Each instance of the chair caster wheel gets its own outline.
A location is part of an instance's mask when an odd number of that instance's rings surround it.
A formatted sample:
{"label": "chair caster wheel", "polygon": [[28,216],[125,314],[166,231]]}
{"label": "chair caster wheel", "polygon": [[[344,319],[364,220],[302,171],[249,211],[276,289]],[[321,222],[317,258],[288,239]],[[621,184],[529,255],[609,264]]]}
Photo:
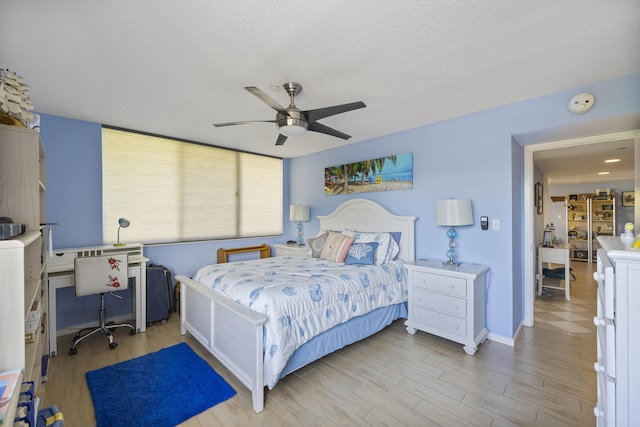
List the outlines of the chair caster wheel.
{"label": "chair caster wheel", "polygon": [[77,348],[70,348],[69,353],[69,355],[75,355],[77,352]]}
{"label": "chair caster wheel", "polygon": [[113,342],[109,344],[110,349],[114,349],[119,345],[115,342]]}

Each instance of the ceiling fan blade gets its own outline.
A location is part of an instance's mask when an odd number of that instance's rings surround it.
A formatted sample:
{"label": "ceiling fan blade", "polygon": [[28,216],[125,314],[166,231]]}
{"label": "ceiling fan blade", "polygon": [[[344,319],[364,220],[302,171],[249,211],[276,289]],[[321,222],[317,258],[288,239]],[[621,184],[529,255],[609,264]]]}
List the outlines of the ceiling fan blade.
{"label": "ceiling fan blade", "polygon": [[341,132],[322,124],[317,122],[308,124],[308,130],[321,133],[340,138],[346,140],[352,137],[347,134]]}
{"label": "ceiling fan blade", "polygon": [[284,144],[287,139],[287,136],[283,135],[284,134],[279,134],[279,135],[276,142],[276,146],[280,146]]}
{"label": "ceiling fan blade", "polygon": [[260,99],[265,103],[275,110],[283,114],[288,115],[287,111],[276,101],[261,90],[259,88],[250,86],[251,87],[245,87],[245,89]]}
{"label": "ceiling fan blade", "polygon": [[356,102],[339,105],[306,111],[304,112],[308,119],[310,123],[312,123],[323,118],[357,109],[367,107],[363,102],[359,101],[360,102]]}
{"label": "ceiling fan blade", "polygon": [[274,120],[259,120],[255,121],[237,121],[235,122],[217,123],[212,124],[216,127],[220,127],[238,125],[246,124],[259,123],[276,123],[276,121]]}

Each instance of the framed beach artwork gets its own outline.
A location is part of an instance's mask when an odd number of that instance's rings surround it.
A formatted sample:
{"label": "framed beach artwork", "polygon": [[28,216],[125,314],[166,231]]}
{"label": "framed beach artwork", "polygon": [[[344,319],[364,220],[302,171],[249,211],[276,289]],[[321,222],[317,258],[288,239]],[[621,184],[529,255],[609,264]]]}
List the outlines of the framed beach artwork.
{"label": "framed beach artwork", "polygon": [[413,189],[412,153],[405,153],[396,155],[333,166],[325,168],[324,183],[325,195],[332,195]]}

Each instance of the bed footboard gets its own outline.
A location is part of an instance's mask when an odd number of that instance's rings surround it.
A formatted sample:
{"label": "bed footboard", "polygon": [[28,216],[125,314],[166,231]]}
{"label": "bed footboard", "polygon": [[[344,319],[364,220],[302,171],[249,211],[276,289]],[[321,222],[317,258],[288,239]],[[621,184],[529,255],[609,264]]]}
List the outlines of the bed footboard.
{"label": "bed footboard", "polygon": [[181,283],[181,307],[180,320],[181,334],[189,333],[195,338],[252,392],[252,407],[256,413],[262,412],[264,405],[263,343],[263,325],[266,320],[265,316],[219,295],[197,282],[185,276],[178,275],[175,279]]}

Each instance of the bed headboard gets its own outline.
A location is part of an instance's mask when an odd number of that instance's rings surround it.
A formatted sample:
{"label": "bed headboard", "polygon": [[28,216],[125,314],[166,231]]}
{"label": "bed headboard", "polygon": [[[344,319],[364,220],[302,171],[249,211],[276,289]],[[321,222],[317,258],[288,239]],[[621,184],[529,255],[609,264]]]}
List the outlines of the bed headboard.
{"label": "bed headboard", "polygon": [[347,228],[362,232],[401,232],[399,258],[407,262],[415,260],[415,224],[416,216],[398,216],[390,213],[383,207],[375,202],[365,199],[351,199],[338,206],[331,214],[324,216],[316,216],[320,221],[320,230],[343,230]]}

